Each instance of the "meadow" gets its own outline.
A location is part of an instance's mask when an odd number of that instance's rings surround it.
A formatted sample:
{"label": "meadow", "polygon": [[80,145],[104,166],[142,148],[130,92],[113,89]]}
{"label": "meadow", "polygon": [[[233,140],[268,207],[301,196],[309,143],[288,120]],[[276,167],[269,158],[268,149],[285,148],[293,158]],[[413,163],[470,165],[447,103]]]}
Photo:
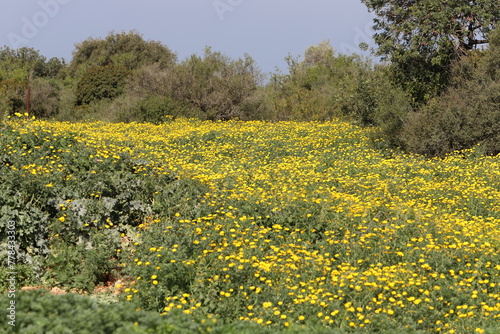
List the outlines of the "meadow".
{"label": "meadow", "polygon": [[[147,196],[151,208],[142,210],[133,193],[125,206],[138,204],[136,209],[121,216],[119,209],[110,210],[103,195],[90,187],[81,193],[88,200],[93,199],[110,213],[94,218],[89,208],[81,215],[81,202],[62,194],[48,217],[56,229],[67,231],[77,225],[80,235],[87,229],[116,240],[116,272],[123,282],[115,287],[120,293],[121,303],[131,303],[141,309],[157,311],[165,317],[176,311],[193,318],[209,316],[221,323],[249,322],[276,331],[303,326],[351,332],[438,333],[498,333],[500,320],[500,157],[483,156],[475,149],[455,152],[443,158],[431,159],[381,148],[384,144],[373,140],[373,130],[361,128],[339,120],[327,122],[281,122],[239,121],[215,122],[169,118],[163,124],[85,122],[81,123],[11,120],[6,123],[16,136],[35,134],[50,146],[61,145],[50,156],[33,158],[31,164],[16,167],[7,157],[36,155],[38,145],[17,140],[2,148],[3,164],[31,180],[41,179],[45,190],[54,191],[81,171],[69,161],[74,146],[86,149],[78,158],[110,167],[127,159],[133,162],[133,173],[151,181]],[[87,167],[86,175],[103,173],[104,168]],[[172,187],[157,187],[167,176]],[[56,242],[62,232],[49,235],[50,243]],[[136,189],[130,179],[124,188]],[[61,283],[47,279],[42,284]]]}

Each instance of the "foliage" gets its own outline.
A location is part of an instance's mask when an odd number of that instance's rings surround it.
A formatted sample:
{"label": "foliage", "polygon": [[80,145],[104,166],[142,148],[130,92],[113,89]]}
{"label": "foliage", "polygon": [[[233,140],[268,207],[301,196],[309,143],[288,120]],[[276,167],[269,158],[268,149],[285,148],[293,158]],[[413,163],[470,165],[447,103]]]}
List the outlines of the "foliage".
{"label": "foliage", "polygon": [[54,116],[59,112],[60,98],[60,89],[56,81],[43,78],[35,78],[31,84],[31,103],[30,114],[38,118],[50,118]]}
{"label": "foliage", "polygon": [[363,126],[377,126],[379,130],[374,139],[383,136],[392,147],[400,144],[398,136],[401,131],[404,117],[408,111],[412,110],[410,99],[402,89],[391,83],[389,67],[385,65],[380,65],[373,66],[370,62],[355,55],[336,55],[327,40],[318,45],[309,47],[305,52],[303,62],[288,56],[289,75],[274,75],[268,88],[273,119],[282,120],[322,121],[337,118],[346,118],[356,124]]}
{"label": "foliage", "polygon": [[0,80],[11,79],[20,79],[27,80],[30,75],[35,78],[38,77],[53,78],[57,77],[60,72],[64,67],[64,60],[56,58],[52,58],[48,60],[35,49],[24,47],[19,49],[13,50],[7,47],[0,48]]}
{"label": "foliage", "polygon": [[126,89],[126,94],[136,97],[142,98],[149,95],[164,96],[171,96],[173,91],[176,79],[175,76],[175,68],[163,68],[158,64],[151,64],[149,65],[145,65],[139,68],[134,74],[134,75],[127,78]]}
{"label": "foliage", "polygon": [[406,90],[413,98],[416,105],[421,104],[442,92],[449,83],[449,73],[452,62],[471,50],[482,44],[488,43],[488,33],[495,28],[500,16],[500,8],[495,0],[474,1],[465,3],[457,0],[444,3],[436,0],[414,1],[395,1],[363,0],[369,9],[374,12],[376,16],[374,28],[377,32],[374,36],[375,40],[379,47],[377,54],[383,56],[391,61],[394,80]]}
{"label": "foliage", "polygon": [[105,99],[114,99],[123,93],[125,84],[125,79],[129,72],[123,67],[112,65],[93,67],[86,71],[78,82],[76,86],[75,96],[76,100],[75,102],[77,106],[86,104]]}
{"label": "foliage", "polygon": [[89,68],[105,66],[112,64],[116,66],[122,67],[129,71],[133,71],[145,65],[152,64],[156,64],[162,68],[167,68],[172,66],[176,60],[176,55],[160,42],[144,40],[143,36],[135,31],[116,33],[112,32],[103,39],[99,39],[89,38],[76,45],[70,65],[69,74],[74,78],[80,78]]}
{"label": "foliage", "polygon": [[149,95],[144,98],[139,100],[129,115],[130,119],[139,122],[148,122],[158,124],[174,117],[202,117],[202,114],[196,111],[186,103],[181,102],[168,97],[153,95]]}
{"label": "foliage", "polygon": [[[344,331],[313,326],[307,328],[296,326],[286,330],[269,329],[251,322],[239,322],[228,324],[221,323],[217,318],[212,316],[195,318],[180,311],[171,313],[167,316],[160,316],[154,312],[136,310],[134,305],[121,303],[111,304],[100,304],[91,298],[74,294],[58,295],[51,295],[43,290],[18,293],[16,297],[16,327],[10,326],[6,320],[0,324],[0,328],[6,333],[20,333],[27,334],[50,333],[59,334],[76,332],[81,333],[104,334],[108,333],[127,334],[144,334],[148,333],[177,334],[205,333],[224,334],[252,334],[256,333],[265,334],[281,333],[294,334],[305,333],[328,334],[342,334]],[[0,300],[1,305],[6,305],[11,301],[3,295]],[[8,319],[6,308],[2,308],[0,313],[4,319]]]}
{"label": "foliage", "polygon": [[27,81],[19,79],[7,79],[0,82],[0,111],[3,116],[13,115],[14,113],[22,111],[25,107],[25,97],[27,86]]}
{"label": "foliage", "polygon": [[243,59],[233,60],[219,52],[215,52],[206,47],[203,57],[194,55],[180,63],[176,68],[173,88],[172,97],[182,102],[187,103],[200,110],[205,119],[216,120],[239,117],[246,111],[242,108],[255,91],[261,79],[260,73],[251,57],[247,55]]}
{"label": "foliage", "polygon": [[57,110],[58,91],[53,84],[49,85],[47,83],[49,79],[56,78],[61,72],[65,65],[63,60],[56,58],[52,58],[48,60],[37,51],[31,48],[22,48],[14,50],[5,47],[0,49],[0,113],[7,112],[8,115],[13,115],[17,112],[24,112],[26,99],[26,92],[29,84],[32,84],[32,92],[33,96],[32,103],[36,106],[34,112],[38,116],[52,116]]}
{"label": "foliage", "polygon": [[327,120],[337,117],[349,115],[353,112],[353,99],[359,82],[370,72],[370,64],[357,56],[336,55],[328,41],[325,41],[316,46],[311,46],[304,52],[304,60],[300,61],[290,56],[286,58],[289,68],[289,73],[285,75],[274,75],[269,86],[274,116],[277,120]]}
{"label": "foliage", "polygon": [[92,290],[95,285],[108,279],[116,267],[116,250],[119,246],[121,233],[127,233],[129,227],[136,226],[147,220],[151,220],[158,210],[153,205],[155,194],[164,189],[173,189],[167,185],[174,182],[174,177],[166,175],[156,175],[145,162],[134,160],[126,153],[114,154],[107,152],[97,152],[81,142],[76,135],[69,133],[59,136],[40,128],[32,128],[28,131],[22,127],[18,129],[4,128],[1,133],[2,154],[0,193],[1,226],[4,237],[8,220],[16,223],[18,264],[31,264],[32,270],[19,280],[28,282],[37,276],[43,275],[46,284],[55,285],[62,284],[85,290]]}
{"label": "foliage", "polygon": [[[136,311],[133,305],[121,304],[99,304],[91,298],[74,294],[58,295],[52,295],[44,290],[17,293],[16,298],[16,326],[12,327],[4,320],[0,326],[5,333],[52,333],[56,334],[73,332],[86,333],[177,333],[181,330],[185,333],[189,333],[188,329],[180,329],[185,326],[192,330],[208,329],[214,324],[211,320],[206,327],[199,322],[191,322],[184,314],[175,315],[169,318],[161,317],[156,313],[143,311]],[[0,300],[3,304],[7,305],[9,301],[4,295]],[[2,316],[6,319],[6,308],[2,308]]]}
{"label": "foliage", "polygon": [[489,49],[464,58],[454,66],[451,87],[440,97],[435,99],[416,113],[409,113],[402,135],[402,139],[407,149],[413,152],[433,156],[441,156],[456,150],[470,148],[477,144],[481,144],[485,153],[493,155],[500,153],[500,77],[498,71],[500,64],[500,30],[496,30],[492,37]]}

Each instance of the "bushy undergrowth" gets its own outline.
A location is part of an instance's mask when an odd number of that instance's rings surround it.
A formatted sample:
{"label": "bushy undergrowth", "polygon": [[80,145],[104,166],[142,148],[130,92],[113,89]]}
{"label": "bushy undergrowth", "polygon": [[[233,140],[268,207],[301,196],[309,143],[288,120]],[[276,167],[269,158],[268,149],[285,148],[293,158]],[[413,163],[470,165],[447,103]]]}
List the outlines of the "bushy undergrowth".
{"label": "bushy undergrowth", "polygon": [[[13,333],[32,334],[48,333],[55,334],[77,333],[86,334],[106,334],[110,333],[121,334],[202,334],[206,333],[217,334],[272,334],[276,333],[293,334],[311,333],[322,334],[342,334],[346,332],[336,329],[326,328],[319,326],[293,326],[287,329],[265,328],[255,323],[244,321],[229,323],[224,323],[214,316],[203,316],[195,317],[186,314],[181,311],[175,311],[166,316],[160,316],[156,312],[137,310],[133,304],[128,303],[100,304],[91,298],[74,294],[54,295],[42,290],[23,292],[16,295],[15,326],[9,325],[7,320],[0,322],[0,330],[7,334]],[[0,313],[1,319],[8,319],[9,311],[6,307],[2,307]],[[0,305],[8,305],[12,299],[0,295]],[[396,334],[401,332],[387,331],[386,334]],[[411,331],[405,331],[404,333],[418,333]]]}

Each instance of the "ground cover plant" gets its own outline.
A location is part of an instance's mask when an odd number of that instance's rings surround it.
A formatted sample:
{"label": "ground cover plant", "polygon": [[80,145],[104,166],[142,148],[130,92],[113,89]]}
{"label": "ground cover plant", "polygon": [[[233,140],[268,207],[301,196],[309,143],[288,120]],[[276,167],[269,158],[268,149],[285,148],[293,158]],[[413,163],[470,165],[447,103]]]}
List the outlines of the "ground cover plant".
{"label": "ground cover plant", "polygon": [[[129,303],[145,311],[156,311],[166,319],[180,313],[186,322],[213,315],[222,324],[251,323],[264,332],[301,328],[305,332],[324,330],[348,332],[498,333],[500,313],[500,196],[499,157],[483,156],[475,149],[456,152],[443,158],[426,159],[419,156],[375,149],[371,139],[374,129],[363,129],[341,121],[319,122],[217,122],[179,119],[158,125],[147,124],[69,123],[42,121],[10,121],[5,125],[26,133],[47,133],[83,145],[98,159],[108,159],[110,171],[125,158],[136,164],[131,178],[150,181],[143,194],[130,183],[133,196],[140,196],[149,209],[132,218],[125,207],[103,218],[101,231],[113,231],[113,226],[124,227],[102,237],[111,245],[117,242],[110,265],[120,269],[117,274],[129,278],[120,287],[122,303]],[[65,215],[64,223],[80,226],[86,232],[86,216]],[[57,189],[54,170],[42,175],[44,186],[50,182]],[[4,165],[9,157],[15,153],[3,152]],[[167,180],[159,187],[155,187],[163,177]],[[57,224],[61,215],[52,217]],[[83,257],[87,249],[79,249]]]}

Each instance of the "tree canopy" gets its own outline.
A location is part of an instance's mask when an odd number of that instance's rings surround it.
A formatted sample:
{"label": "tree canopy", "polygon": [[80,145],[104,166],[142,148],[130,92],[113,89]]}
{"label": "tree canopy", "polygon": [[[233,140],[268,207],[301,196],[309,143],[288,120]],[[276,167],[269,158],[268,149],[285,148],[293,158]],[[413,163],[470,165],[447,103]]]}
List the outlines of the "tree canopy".
{"label": "tree canopy", "polygon": [[179,64],[175,72],[173,97],[190,104],[202,111],[206,118],[214,120],[227,119],[234,117],[240,117],[245,113],[243,106],[256,89],[262,80],[262,76],[253,59],[248,55],[235,60],[219,52],[214,51],[208,47],[204,50],[203,57],[193,55]]}
{"label": "tree canopy", "polygon": [[394,79],[404,87],[413,97],[417,104],[426,101],[433,96],[440,93],[448,83],[451,65],[461,56],[472,50],[489,43],[489,34],[497,25],[500,15],[500,7],[497,0],[483,0],[473,1],[451,0],[444,1],[432,0],[362,0],[376,15],[374,28],[376,32],[374,38],[379,47],[376,53],[391,61],[394,68]]}
{"label": "tree canopy", "polygon": [[162,68],[166,68],[175,64],[177,58],[175,53],[160,42],[154,41],[146,41],[138,32],[132,31],[131,32],[111,33],[104,39],[99,39],[89,38],[82,42],[76,45],[73,54],[73,58],[70,64],[70,71],[72,75],[77,77],[82,74],[87,70],[93,67],[113,64],[117,66],[121,66],[128,70],[134,70],[144,65],[156,63]]}
{"label": "tree canopy", "polygon": [[[35,111],[44,109],[43,114],[53,114],[57,108],[52,107],[50,102],[54,93],[53,86],[46,81],[57,77],[61,71],[65,66],[64,60],[57,58],[52,58],[48,60],[35,49],[25,47],[18,49],[12,49],[5,47],[0,48],[0,113],[6,112],[10,114],[21,111],[25,108],[26,92],[30,82],[36,82],[35,87],[37,88],[44,87],[43,92],[50,93],[51,97],[31,98],[32,106]],[[41,102],[45,103],[43,107],[39,106]],[[37,91],[36,97],[40,96]]]}

